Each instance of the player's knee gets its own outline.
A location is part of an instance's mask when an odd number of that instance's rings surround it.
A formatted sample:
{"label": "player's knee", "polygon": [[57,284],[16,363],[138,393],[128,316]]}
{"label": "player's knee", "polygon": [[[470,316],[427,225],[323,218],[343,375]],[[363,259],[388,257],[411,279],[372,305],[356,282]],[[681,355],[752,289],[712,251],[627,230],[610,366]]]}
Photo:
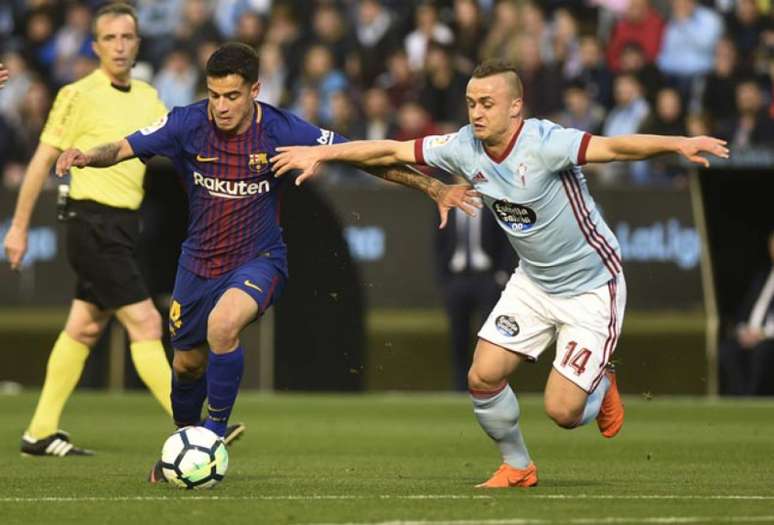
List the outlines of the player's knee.
{"label": "player's knee", "polygon": [[503,385],[504,378],[499,374],[487,373],[474,366],[468,370],[468,388],[471,390],[483,391],[494,390]]}
{"label": "player's knee", "polygon": [[545,410],[548,416],[560,427],[570,429],[577,427],[580,421],[582,414],[563,404],[546,400],[545,405]]}
{"label": "player's knee", "polygon": [[136,320],[135,327],[141,336],[143,340],[155,340],[161,338],[161,326],[162,320],[161,316],[155,307],[150,307],[143,310]]}
{"label": "player's knee", "polygon": [[191,381],[199,378],[205,373],[206,363],[202,360],[194,359],[186,354],[182,355],[176,353],[173,359],[173,369],[176,377],[184,381]]}
{"label": "player's knee", "polygon": [[76,325],[67,324],[66,331],[71,338],[89,347],[93,346],[98,340],[103,328],[103,325],[97,322],[89,321],[90,322],[80,323]]}
{"label": "player's knee", "polygon": [[222,353],[230,351],[237,344],[239,333],[239,328],[236,322],[230,316],[220,315],[211,315],[208,321],[207,337],[211,350],[215,353]]}

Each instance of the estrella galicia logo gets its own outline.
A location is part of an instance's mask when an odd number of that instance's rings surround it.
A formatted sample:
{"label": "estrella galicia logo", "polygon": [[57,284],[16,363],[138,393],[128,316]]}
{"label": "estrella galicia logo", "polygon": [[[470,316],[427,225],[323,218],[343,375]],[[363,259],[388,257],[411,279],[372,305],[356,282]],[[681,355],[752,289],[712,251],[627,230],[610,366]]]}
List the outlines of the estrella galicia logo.
{"label": "estrella galicia logo", "polygon": [[536,221],[536,213],[531,208],[518,204],[502,200],[498,200],[493,203],[492,207],[498,219],[511,229],[512,231],[521,232],[527,231],[533,227]]}
{"label": "estrella galicia logo", "polygon": [[495,322],[495,326],[498,331],[505,336],[510,337],[515,337],[520,332],[520,328],[515,318],[511,316],[505,315],[501,315],[496,318]]}

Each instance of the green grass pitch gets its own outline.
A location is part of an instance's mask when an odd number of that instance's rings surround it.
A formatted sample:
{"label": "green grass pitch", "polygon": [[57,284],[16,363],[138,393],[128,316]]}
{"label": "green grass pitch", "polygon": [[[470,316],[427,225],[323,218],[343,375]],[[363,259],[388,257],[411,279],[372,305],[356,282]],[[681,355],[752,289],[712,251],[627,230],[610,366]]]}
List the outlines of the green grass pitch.
{"label": "green grass pitch", "polygon": [[245,392],[238,400],[234,417],[248,424],[247,434],[231,448],[231,465],[225,481],[213,490],[193,492],[146,484],[145,477],[171,427],[147,393],[119,395],[79,392],[69,402],[63,423],[78,443],[98,450],[95,458],[21,458],[17,444],[35,404],[36,393],[0,397],[0,521],[3,525],[56,523],[103,524],[203,523],[312,524],[351,523],[505,525],[659,523],[774,523],[774,404],[770,401],[711,401],[692,399],[627,399],[627,420],[621,435],[611,440],[602,439],[594,425],[571,431],[558,429],[544,416],[540,397],[522,396],[522,427],[540,474],[540,485],[532,489],[485,491],[472,489],[499,465],[497,450],[478,428],[465,395],[259,395]]}

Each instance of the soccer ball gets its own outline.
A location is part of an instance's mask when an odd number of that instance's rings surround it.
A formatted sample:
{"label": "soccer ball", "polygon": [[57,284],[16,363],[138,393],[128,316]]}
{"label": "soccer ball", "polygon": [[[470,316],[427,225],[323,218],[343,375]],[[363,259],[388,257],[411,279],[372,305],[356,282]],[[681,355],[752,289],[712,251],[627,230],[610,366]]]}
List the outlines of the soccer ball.
{"label": "soccer ball", "polygon": [[180,429],[169,437],[163,445],[161,458],[164,477],[173,485],[181,488],[192,489],[211,488],[223,479],[228,466],[228,453],[222,438],[205,427],[197,426],[189,426]]}

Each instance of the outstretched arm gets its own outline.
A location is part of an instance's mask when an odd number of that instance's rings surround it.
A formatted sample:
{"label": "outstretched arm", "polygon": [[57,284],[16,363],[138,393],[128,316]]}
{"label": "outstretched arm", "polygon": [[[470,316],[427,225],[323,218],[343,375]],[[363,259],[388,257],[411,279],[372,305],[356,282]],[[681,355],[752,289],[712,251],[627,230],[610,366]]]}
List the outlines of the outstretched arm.
{"label": "outstretched arm", "polygon": [[458,208],[468,215],[475,216],[477,209],[482,207],[478,193],[466,184],[447,185],[434,178],[427,176],[408,166],[402,165],[384,167],[380,166],[372,167],[364,167],[364,170],[374,176],[412,188],[423,192],[436,202],[440,217],[439,230],[446,226],[449,209]]}
{"label": "outstretched arm", "polygon": [[689,137],[635,134],[612,137],[594,136],[590,140],[586,154],[586,161],[591,162],[602,162],[640,160],[666,153],[677,153],[694,163],[709,167],[709,160],[699,155],[703,153],[708,153],[721,158],[729,158],[729,151],[726,145],[726,141],[709,136]]}
{"label": "outstretched arm", "polygon": [[69,149],[60,155],[57,161],[55,171],[57,176],[62,176],[73,167],[83,168],[88,166],[93,167],[106,167],[111,166],[125,160],[135,157],[134,151],[126,138],[120,141],[104,144],[91,149],[84,153],[77,149]]}
{"label": "outstretched arm", "polygon": [[273,164],[276,178],[290,171],[296,169],[301,171],[295,182],[298,185],[314,175],[321,164],[325,162],[340,162],[352,164],[363,167],[388,166],[398,164],[412,164],[416,162],[414,150],[414,141],[374,140],[358,141],[325,146],[300,146],[282,147],[276,148],[280,153],[270,159]]}

